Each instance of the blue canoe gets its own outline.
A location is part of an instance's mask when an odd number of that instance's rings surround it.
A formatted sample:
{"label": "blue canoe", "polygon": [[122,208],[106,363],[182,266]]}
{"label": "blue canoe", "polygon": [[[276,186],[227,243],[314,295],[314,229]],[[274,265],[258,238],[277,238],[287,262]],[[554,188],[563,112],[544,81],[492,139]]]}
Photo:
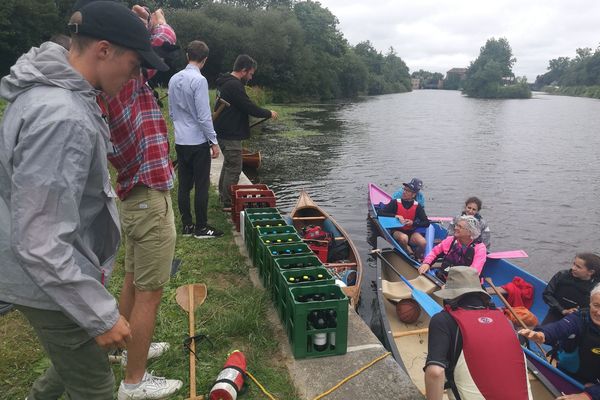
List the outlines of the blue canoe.
{"label": "blue canoe", "polygon": [[[491,278],[495,285],[499,287],[512,281],[517,276],[534,286],[534,300],[531,310],[541,322],[548,311],[548,307],[543,300],[542,295],[546,286],[545,282],[516,265],[504,259],[494,259],[488,258],[482,271],[482,276]],[[408,255],[394,239],[391,233],[391,228],[385,226],[386,222],[381,223],[380,219],[377,215],[377,210],[381,204],[387,204],[392,198],[384,190],[373,184],[369,184],[369,217],[378,228],[382,237],[394,248],[392,256],[389,251],[385,252],[403,276],[410,280],[418,278],[417,270],[419,263]],[[554,387],[567,394],[577,393],[581,391],[582,384],[570,379],[550,364],[541,362],[540,354],[536,352],[536,347],[531,345],[532,351],[526,352],[529,363],[537,367],[536,374],[540,375],[545,384],[550,383],[546,387]],[[403,352],[391,345],[395,342],[392,329],[386,329],[385,326],[390,326],[390,320],[400,323],[389,306],[390,301],[383,296],[382,280],[395,279],[390,275],[389,268],[383,267],[378,262],[378,288],[379,306],[382,320],[381,324],[384,329],[384,341],[396,358]],[[442,283],[432,274],[427,273],[424,277],[426,281],[422,280],[423,287],[429,288],[428,294],[436,291],[427,282],[431,282],[439,287]],[[447,232],[443,225],[435,223],[434,228],[434,240],[441,240],[447,236]],[[498,307],[504,307],[502,301],[496,296],[492,296]],[[421,326],[426,327],[429,321],[422,321]],[[543,398],[541,394],[535,398]],[[387,314],[385,310],[386,304],[388,309]],[[419,335],[422,340],[425,335]],[[409,329],[419,329],[414,327]],[[401,360],[397,360],[401,365]]]}

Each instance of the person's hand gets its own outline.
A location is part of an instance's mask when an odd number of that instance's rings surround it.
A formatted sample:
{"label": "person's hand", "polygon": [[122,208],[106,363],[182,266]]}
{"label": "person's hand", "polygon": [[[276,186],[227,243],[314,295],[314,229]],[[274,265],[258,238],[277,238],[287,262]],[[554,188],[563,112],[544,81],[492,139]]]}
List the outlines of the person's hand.
{"label": "person's hand", "polygon": [[571,314],[579,310],[578,309],[576,306],[575,308],[565,309],[562,311],[562,314],[566,316],[567,315]]}
{"label": "person's hand", "polygon": [[413,220],[408,219],[404,219],[403,221],[404,225],[409,226],[413,224]]}
{"label": "person's hand", "polygon": [[275,120],[278,119],[278,113],[275,111],[271,110],[271,119]]}
{"label": "person's hand", "polygon": [[588,400],[591,398],[585,393],[584,392],[577,394],[565,395],[557,397],[557,399],[555,400]]}
{"label": "person's hand", "polygon": [[166,24],[166,20],[162,9],[158,9],[150,15],[150,26],[151,28],[158,25],[165,24]]}
{"label": "person's hand", "polygon": [[149,28],[149,24],[151,17],[147,8],[144,7],[136,4],[132,7],[132,11],[139,17],[147,28]]}
{"label": "person's hand", "polygon": [[537,343],[542,345],[545,341],[545,336],[543,332],[539,332],[528,329],[522,329],[518,331],[518,334],[532,340]]}
{"label": "person's hand", "polygon": [[431,267],[430,264],[424,263],[418,268],[418,272],[421,274],[425,274],[430,268]]}
{"label": "person's hand", "polygon": [[100,335],[95,337],[96,343],[101,347],[109,349],[116,347],[121,348],[126,348],[126,342],[131,339],[131,332],[129,324],[127,320],[121,315],[115,325],[108,331]]}
{"label": "person's hand", "polygon": [[211,152],[211,158],[215,159],[218,158],[218,157],[220,153],[220,149],[218,145],[219,144],[211,144],[211,148],[210,146]]}

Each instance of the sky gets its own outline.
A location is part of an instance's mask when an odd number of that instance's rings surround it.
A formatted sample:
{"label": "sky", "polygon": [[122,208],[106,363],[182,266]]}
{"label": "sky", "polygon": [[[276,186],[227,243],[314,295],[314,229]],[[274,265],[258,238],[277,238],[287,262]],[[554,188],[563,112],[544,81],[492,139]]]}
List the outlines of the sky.
{"label": "sky", "polygon": [[512,69],[516,76],[526,76],[529,82],[534,82],[537,75],[545,73],[550,59],[566,56],[573,58],[577,48],[589,47],[595,50],[600,43],[600,0],[497,0],[493,1],[481,0],[318,0],[322,6],[328,8],[339,20],[338,28],[352,45],[369,39],[375,48],[385,54],[391,46],[408,66],[411,72],[422,70],[444,73],[454,67],[468,67],[470,62],[478,57],[480,49],[490,37],[507,39],[517,60]]}

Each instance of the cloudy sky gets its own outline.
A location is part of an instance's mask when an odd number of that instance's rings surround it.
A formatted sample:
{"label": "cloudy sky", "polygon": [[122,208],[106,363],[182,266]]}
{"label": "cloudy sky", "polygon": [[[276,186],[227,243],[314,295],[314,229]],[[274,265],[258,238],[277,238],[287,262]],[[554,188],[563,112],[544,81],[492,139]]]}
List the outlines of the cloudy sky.
{"label": "cloudy sky", "polygon": [[517,61],[512,70],[518,76],[527,76],[529,82],[533,82],[536,76],[546,72],[549,60],[562,56],[574,57],[576,48],[587,47],[594,49],[600,44],[600,1],[594,0],[452,0],[318,0],[322,5],[330,10],[339,20],[339,29],[352,45],[369,39],[377,49],[385,53],[391,45],[412,71],[421,69],[444,73],[452,67],[467,67],[479,54],[479,49],[489,37],[507,37]]}

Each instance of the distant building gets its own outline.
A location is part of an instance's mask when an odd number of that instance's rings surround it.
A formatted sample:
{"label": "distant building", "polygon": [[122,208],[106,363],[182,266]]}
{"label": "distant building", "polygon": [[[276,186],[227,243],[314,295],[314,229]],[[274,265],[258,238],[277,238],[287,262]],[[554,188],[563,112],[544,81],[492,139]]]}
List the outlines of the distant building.
{"label": "distant building", "polygon": [[459,80],[463,80],[464,79],[466,74],[467,68],[452,68],[451,70],[447,71],[446,75],[446,79],[449,79],[451,75],[458,76]]}
{"label": "distant building", "polygon": [[449,90],[459,90],[462,86],[462,82],[466,76],[467,68],[453,68],[447,72],[446,77],[443,82],[443,88]]}
{"label": "distant building", "polygon": [[413,90],[420,89],[421,78],[412,78],[411,80],[412,88]]}

